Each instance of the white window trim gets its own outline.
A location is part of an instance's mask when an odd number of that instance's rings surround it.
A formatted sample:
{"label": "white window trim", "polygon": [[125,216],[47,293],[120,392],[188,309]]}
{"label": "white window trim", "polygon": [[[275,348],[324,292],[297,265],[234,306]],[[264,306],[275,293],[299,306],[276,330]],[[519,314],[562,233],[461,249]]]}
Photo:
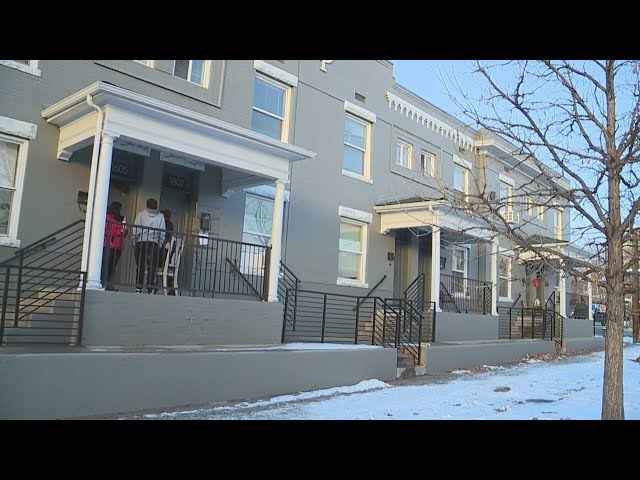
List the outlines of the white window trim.
{"label": "white window trim", "polygon": [[376,123],[377,119],[376,114],[358,105],[352,103],[346,100],[344,102],[344,110],[357,117],[370,123]]}
{"label": "white window trim", "polygon": [[22,63],[11,60],[0,60],[0,65],[2,65],[33,75],[37,77],[41,77],[41,71],[38,67],[39,60],[29,60],[29,65],[22,64]]}
{"label": "white window trim", "polygon": [[342,174],[346,176],[372,184],[370,167],[371,149],[371,123],[355,116],[347,113],[345,117],[365,126],[365,144],[364,151],[358,147],[351,144],[345,143],[343,137],[343,145],[347,145],[358,150],[363,151],[363,175],[343,169],[342,170]]}
{"label": "white window trim", "polygon": [[[336,284],[342,286],[347,286],[363,288],[369,288],[366,278],[368,224],[372,222],[373,214],[343,206],[339,206],[339,219],[340,223],[349,223],[361,227],[361,241],[362,249],[360,257],[360,272],[359,279],[355,280],[341,277],[338,277]],[[338,256],[340,251],[338,247]]]}
{"label": "white window trim", "polygon": [[527,195],[525,198],[526,206],[525,210],[527,214],[528,214],[530,218],[534,218],[535,216],[535,207],[533,199],[531,196]]}
{"label": "white window trim", "polygon": [[[513,203],[513,195],[514,185],[511,183],[503,180],[501,174],[500,185],[504,184],[507,185],[506,197],[505,202],[504,208],[504,212],[509,213],[513,212],[514,208]],[[500,198],[499,200],[501,201],[504,199]]]}
{"label": "white window trim", "polygon": [[[554,213],[554,231],[555,239],[559,240],[563,240],[564,228],[564,217],[563,208],[556,207]],[[558,214],[560,217],[560,225],[558,225]]]}
{"label": "white window trim", "polygon": [[[253,235],[270,238],[271,240],[272,233],[270,231],[268,235],[258,232],[246,231],[244,225],[244,215],[246,215],[246,198],[245,199],[244,211],[243,218],[243,235],[246,233]],[[256,194],[250,193],[246,193],[246,197],[250,197],[263,201],[270,201],[273,205],[274,200],[268,197]]]}
{"label": "white window trim", "polygon": [[[500,248],[498,258],[498,285],[497,285],[499,301],[503,302],[507,302],[512,301],[512,282],[513,256],[506,254],[510,250]],[[505,277],[501,275],[500,262],[500,257],[507,257],[509,260],[509,276]],[[508,297],[500,296],[500,282],[501,278],[507,278],[507,285]]]}
{"label": "white window trim", "polygon": [[291,87],[298,87],[298,77],[277,67],[266,62],[262,60],[255,60],[253,65],[255,70],[267,76],[275,79]]}
{"label": "white window trim", "polygon": [[8,229],[7,234],[0,234],[0,245],[5,246],[20,247],[21,242],[17,237],[21,203],[24,186],[24,181],[28,151],[28,140],[26,139],[7,135],[0,133],[0,140],[19,145],[17,160],[15,183],[15,188],[12,200]]}
{"label": "white window trim", "polygon": [[[155,68],[155,60],[147,60],[146,63],[140,60],[134,60],[134,62],[135,62],[148,67],[151,68]],[[174,71],[175,69],[175,62],[174,64]],[[194,82],[189,82],[192,83]]]}
{"label": "white window trim", "polygon": [[256,74],[256,79],[260,79],[260,80],[275,86],[280,89],[284,90],[283,107],[283,119],[272,113],[259,108],[254,105],[254,101],[252,99],[252,113],[254,110],[267,115],[282,120],[281,136],[280,141],[288,144],[289,132],[289,118],[291,91],[291,87],[287,85],[260,74]]}
{"label": "white window trim", "polygon": [[[428,176],[434,178],[436,177],[435,173],[436,155],[428,150],[421,149],[420,158],[420,165],[421,171],[424,176]],[[422,159],[425,155],[429,158],[430,162],[430,170],[427,174],[423,164]]]}
{"label": "white window trim", "polygon": [[539,221],[544,222],[544,216],[545,210],[543,205],[538,205],[537,208],[537,215],[536,217]]}
{"label": "white window trim", "polygon": [[463,180],[464,186],[463,184],[464,191],[462,191],[456,188],[455,183],[455,170],[454,173],[454,183],[453,187],[454,191],[461,192],[464,196],[468,195],[469,173],[469,169],[463,164],[456,162],[454,162],[454,169],[457,167],[464,171]]}
{"label": "white window trim", "polygon": [[[466,284],[466,280],[468,277],[470,251],[469,247],[463,246],[454,246],[451,248],[452,252],[451,271],[458,273],[463,273],[463,279],[464,290],[461,296],[459,292],[455,292],[453,296],[458,296],[469,297],[469,291]],[[458,270],[454,268],[455,262],[453,253],[455,250],[464,252],[464,270]],[[455,278],[455,274],[451,276]]]}
{"label": "white window trim", "polygon": [[[406,141],[400,139],[396,139],[396,149],[394,152],[394,156],[396,156],[395,160],[395,164],[404,168],[411,170],[412,168],[413,146],[412,144]],[[407,149],[407,165],[402,164],[398,161],[403,156],[397,157],[395,152],[397,149],[398,145],[404,145]]]}
{"label": "white window trim", "polygon": [[194,82],[190,80],[192,69],[192,65],[193,60],[189,60],[189,63],[187,75],[187,79],[183,79],[175,75],[176,60],[174,60],[172,75],[177,78],[184,80],[194,85],[207,89],[209,88],[209,84],[210,76],[209,74],[211,69],[210,60],[204,60],[203,69],[202,83],[201,84]]}

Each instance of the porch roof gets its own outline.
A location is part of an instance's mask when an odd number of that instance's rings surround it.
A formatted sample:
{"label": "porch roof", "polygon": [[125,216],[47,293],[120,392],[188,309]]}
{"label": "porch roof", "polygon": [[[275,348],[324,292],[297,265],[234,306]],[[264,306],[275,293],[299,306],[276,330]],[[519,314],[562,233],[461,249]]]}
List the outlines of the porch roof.
{"label": "porch roof", "polygon": [[405,198],[394,201],[379,201],[373,209],[381,215],[380,229],[381,233],[386,234],[392,229],[411,228],[426,226],[435,226],[458,232],[462,232],[478,239],[487,239],[488,228],[483,223],[472,218],[459,215],[453,211],[442,201],[419,201],[414,198]]}
{"label": "porch roof", "polygon": [[169,154],[208,164],[225,167],[227,178],[222,177],[223,191],[237,187],[261,184],[257,179],[281,180],[288,181],[290,163],[316,157],[315,153],[297,146],[288,144],[249,130],[173,104],[134,92],[102,81],[98,81],[44,109],[41,114],[49,123],[59,127],[58,159],[68,160],[73,152],[92,143],[97,130],[98,112],[87,103],[89,96],[104,112],[103,130],[116,137],[116,149],[119,142],[138,145],[144,148],[155,148]]}

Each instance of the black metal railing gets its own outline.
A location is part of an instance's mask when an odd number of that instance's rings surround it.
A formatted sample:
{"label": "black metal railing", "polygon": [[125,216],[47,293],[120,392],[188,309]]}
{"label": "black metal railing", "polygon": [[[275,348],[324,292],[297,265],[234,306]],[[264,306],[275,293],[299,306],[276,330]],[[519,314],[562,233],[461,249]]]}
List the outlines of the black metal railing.
{"label": "black metal railing", "polygon": [[267,263],[270,247],[213,237],[200,233],[188,233],[135,225],[126,225],[116,222],[107,222],[105,229],[105,243],[102,273],[102,282],[108,290],[118,290],[211,298],[217,294],[242,295],[265,298]]}
{"label": "black metal railing", "polygon": [[558,337],[556,329],[556,323],[562,330],[562,316],[558,314],[555,310],[543,308],[534,308],[522,307],[518,308],[498,307],[499,323],[499,338],[504,339],[536,339],[551,340]]}
{"label": "black metal railing", "polygon": [[424,292],[425,274],[421,273],[410,283],[403,293],[406,300],[414,303],[421,306],[424,301]]}
{"label": "black metal railing", "polygon": [[440,306],[442,310],[449,311],[453,311],[457,313],[481,313],[486,315],[491,313],[491,292],[492,288],[490,282],[443,274],[440,274]]}
{"label": "black metal railing", "polygon": [[[375,290],[382,284],[387,277],[385,273],[380,279],[367,293],[363,298],[363,300],[367,298],[370,298]],[[358,306],[354,307],[354,312],[357,307]]]}
{"label": "black metal railing", "polygon": [[413,357],[416,364],[421,362],[421,351],[420,347],[424,315],[404,299],[383,299],[379,297],[356,296],[298,289],[286,288],[284,300],[284,314],[282,334],[282,342],[306,342],[356,344],[360,343],[378,345],[385,347],[402,349]]}
{"label": "black metal railing", "polygon": [[568,318],[579,319],[588,319],[589,307],[589,300],[588,295],[583,295],[575,293],[566,293],[567,306]]}

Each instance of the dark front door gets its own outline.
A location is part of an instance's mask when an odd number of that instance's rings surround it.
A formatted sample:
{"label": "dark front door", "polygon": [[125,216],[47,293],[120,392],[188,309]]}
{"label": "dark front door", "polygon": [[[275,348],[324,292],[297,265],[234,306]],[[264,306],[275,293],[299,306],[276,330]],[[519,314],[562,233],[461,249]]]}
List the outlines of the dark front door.
{"label": "dark front door", "polygon": [[400,230],[396,230],[395,237],[395,250],[394,273],[394,289],[393,293],[394,298],[403,298],[403,293],[407,286],[408,259],[409,241],[409,232],[405,229]]}

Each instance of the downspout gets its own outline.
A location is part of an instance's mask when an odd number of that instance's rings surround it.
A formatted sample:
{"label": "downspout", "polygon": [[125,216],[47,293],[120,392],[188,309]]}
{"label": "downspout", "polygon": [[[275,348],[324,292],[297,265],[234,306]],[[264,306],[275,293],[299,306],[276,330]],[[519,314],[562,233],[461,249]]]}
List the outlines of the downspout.
{"label": "downspout", "polygon": [[81,262],[81,271],[86,272],[88,267],[88,262],[89,252],[88,247],[91,240],[91,227],[93,215],[93,208],[95,201],[95,188],[97,180],[97,175],[101,137],[103,126],[104,113],[102,109],[93,102],[93,97],[88,94],[86,98],[87,104],[98,112],[98,118],[94,140],[92,155],[91,167],[89,181],[89,186],[86,215],[85,218],[84,244]]}

